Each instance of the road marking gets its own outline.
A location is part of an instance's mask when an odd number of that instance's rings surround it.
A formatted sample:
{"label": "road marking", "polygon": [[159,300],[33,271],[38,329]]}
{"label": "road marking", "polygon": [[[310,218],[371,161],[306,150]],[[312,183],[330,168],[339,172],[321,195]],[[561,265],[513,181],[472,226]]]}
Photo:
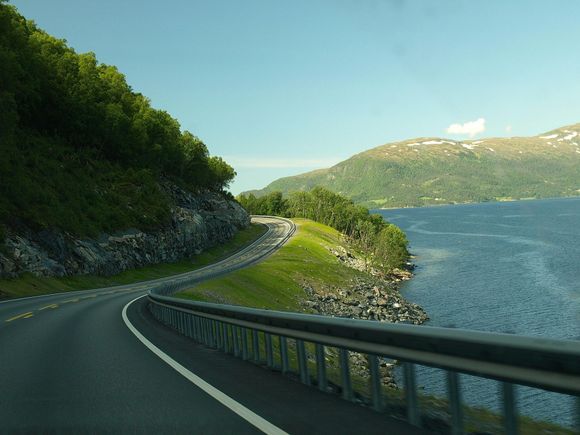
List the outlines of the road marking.
{"label": "road marking", "polygon": [[127,310],[130,305],[137,300],[147,296],[143,295],[132,300],[124,306],[122,313],[122,317],[127,327],[146,347],[166,363],[184,377],[199,388],[257,428],[266,434],[279,435],[288,435],[286,432],[269,422],[202,379],[177,362],[152,343],[139,332],[128,319],[127,314]]}
{"label": "road marking", "polygon": [[58,304],[51,304],[46,306],[45,306],[39,309],[38,311],[44,310],[49,308],[53,309],[58,308]]}
{"label": "road marking", "polygon": [[31,313],[27,315],[22,318],[27,319],[34,316],[33,315],[32,313]]}
{"label": "road marking", "polygon": [[63,304],[65,303],[69,303],[78,302],[79,300],[79,298],[74,298],[76,299],[70,299],[62,302]]}
{"label": "road marking", "polygon": [[16,320],[22,318],[26,318],[32,316],[32,312],[26,312],[5,320],[5,322],[10,322],[14,320]]}

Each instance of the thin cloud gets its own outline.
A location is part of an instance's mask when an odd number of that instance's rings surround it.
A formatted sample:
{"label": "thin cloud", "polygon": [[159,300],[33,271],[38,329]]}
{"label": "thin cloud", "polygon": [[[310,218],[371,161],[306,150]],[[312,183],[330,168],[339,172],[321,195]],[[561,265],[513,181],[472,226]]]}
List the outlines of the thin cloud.
{"label": "thin cloud", "polygon": [[508,125],[505,127],[505,131],[509,133],[512,131],[512,127],[511,125]]}
{"label": "thin cloud", "polygon": [[479,118],[478,120],[466,122],[462,124],[456,123],[449,126],[446,131],[450,134],[464,135],[468,135],[469,137],[473,137],[476,135],[485,131],[485,126],[486,120],[483,118]]}
{"label": "thin cloud", "polygon": [[344,159],[338,158],[304,159],[296,158],[265,158],[261,157],[253,158],[231,156],[223,158],[235,168],[267,168],[271,169],[280,168],[324,168],[332,166]]}

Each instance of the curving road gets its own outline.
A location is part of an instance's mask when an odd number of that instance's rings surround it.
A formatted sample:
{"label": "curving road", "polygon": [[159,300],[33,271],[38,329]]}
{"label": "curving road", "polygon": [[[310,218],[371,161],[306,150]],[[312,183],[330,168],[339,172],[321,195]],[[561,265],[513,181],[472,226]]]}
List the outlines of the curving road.
{"label": "curving road", "polygon": [[[278,374],[199,345],[156,322],[147,311],[144,295],[147,289],[162,282],[199,281],[255,263],[271,253],[293,232],[293,226],[288,221],[270,217],[253,217],[254,221],[268,225],[268,231],[255,243],[220,262],[196,271],[168,278],[117,287],[12,300],[0,303],[0,433],[261,433],[341,433],[366,432],[414,433],[410,426],[304,386]],[[150,347],[143,345],[143,339],[150,343]]]}

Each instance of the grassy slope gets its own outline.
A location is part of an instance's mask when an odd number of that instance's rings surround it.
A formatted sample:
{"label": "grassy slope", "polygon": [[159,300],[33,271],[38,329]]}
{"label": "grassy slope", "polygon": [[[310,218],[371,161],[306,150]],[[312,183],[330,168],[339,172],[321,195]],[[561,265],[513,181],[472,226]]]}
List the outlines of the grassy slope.
{"label": "grassy slope", "polygon": [[127,284],[169,276],[194,270],[224,258],[255,240],[265,232],[265,227],[261,225],[252,225],[248,228],[240,231],[229,242],[209,249],[203,253],[188,259],[173,263],[152,265],[142,268],[126,271],[114,276],[106,277],[89,275],[58,278],[36,277],[29,274],[17,279],[5,280],[0,280],[0,298],[6,298],[30,296],[51,293],[112,286]]}
{"label": "grassy slope", "polygon": [[[462,202],[569,196],[580,195],[580,177],[577,169],[580,164],[580,135],[573,138],[563,139],[572,132],[580,133],[580,123],[534,137],[488,138],[479,143],[475,140],[427,145],[414,145],[422,142],[446,140],[437,138],[421,138],[382,145],[354,156],[331,168],[279,179],[264,188],[265,192],[280,190],[284,192],[309,189],[317,185],[321,185],[370,207],[416,206]],[[558,134],[556,138],[544,138],[552,134]],[[462,143],[473,149],[463,148]]]}
{"label": "grassy slope", "polygon": [[[346,286],[356,277],[367,275],[344,266],[329,252],[328,248],[343,245],[340,234],[330,227],[305,219],[293,219],[299,228],[296,235],[281,249],[259,264],[216,279],[201,283],[195,287],[180,293],[176,296],[188,299],[280,310],[306,311],[300,304],[305,295],[300,283],[307,283],[315,288],[332,286],[338,288]],[[465,411],[468,429],[488,427],[492,432],[500,426],[501,418],[487,410],[466,407]],[[520,423],[523,433],[532,434],[567,434],[572,432],[548,423],[537,422],[527,417],[520,417]],[[423,407],[442,410],[448,408],[445,400],[425,396],[420,399]],[[330,361],[326,372],[331,381],[340,384],[340,372],[338,366]],[[391,399],[392,404],[404,402],[400,391],[386,390],[385,394]],[[365,380],[352,376],[356,390],[367,394]],[[290,365],[297,371],[297,362],[290,347]],[[315,375],[316,371],[313,361],[309,372]],[[274,340],[274,355],[278,352],[277,340]],[[261,343],[261,353],[265,354],[264,343]]]}
{"label": "grassy slope", "polygon": [[254,266],[211,281],[205,282],[194,288],[181,293],[180,297],[206,301],[216,301],[255,307],[285,310],[301,310],[299,302],[304,298],[304,291],[300,285],[305,282],[314,287],[325,285],[340,286],[347,285],[354,277],[364,275],[355,270],[344,267],[327,249],[341,244],[340,235],[337,231],[327,226],[303,219],[295,219],[298,229],[297,234],[280,250],[264,261]]}

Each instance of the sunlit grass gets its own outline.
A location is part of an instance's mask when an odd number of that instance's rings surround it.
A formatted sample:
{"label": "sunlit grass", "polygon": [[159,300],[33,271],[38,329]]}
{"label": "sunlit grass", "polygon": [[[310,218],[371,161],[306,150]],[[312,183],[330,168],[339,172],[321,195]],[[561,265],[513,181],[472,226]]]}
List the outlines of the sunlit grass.
{"label": "sunlit grass", "polygon": [[300,305],[305,295],[302,285],[307,284],[315,288],[332,286],[337,287],[349,285],[354,278],[365,274],[343,266],[329,250],[329,247],[335,248],[341,244],[341,236],[339,232],[329,227],[304,219],[295,219],[298,229],[297,233],[283,248],[259,264],[210,281],[204,282],[191,289],[181,292],[178,296],[196,300],[225,302],[247,306],[283,310],[303,310]]}

